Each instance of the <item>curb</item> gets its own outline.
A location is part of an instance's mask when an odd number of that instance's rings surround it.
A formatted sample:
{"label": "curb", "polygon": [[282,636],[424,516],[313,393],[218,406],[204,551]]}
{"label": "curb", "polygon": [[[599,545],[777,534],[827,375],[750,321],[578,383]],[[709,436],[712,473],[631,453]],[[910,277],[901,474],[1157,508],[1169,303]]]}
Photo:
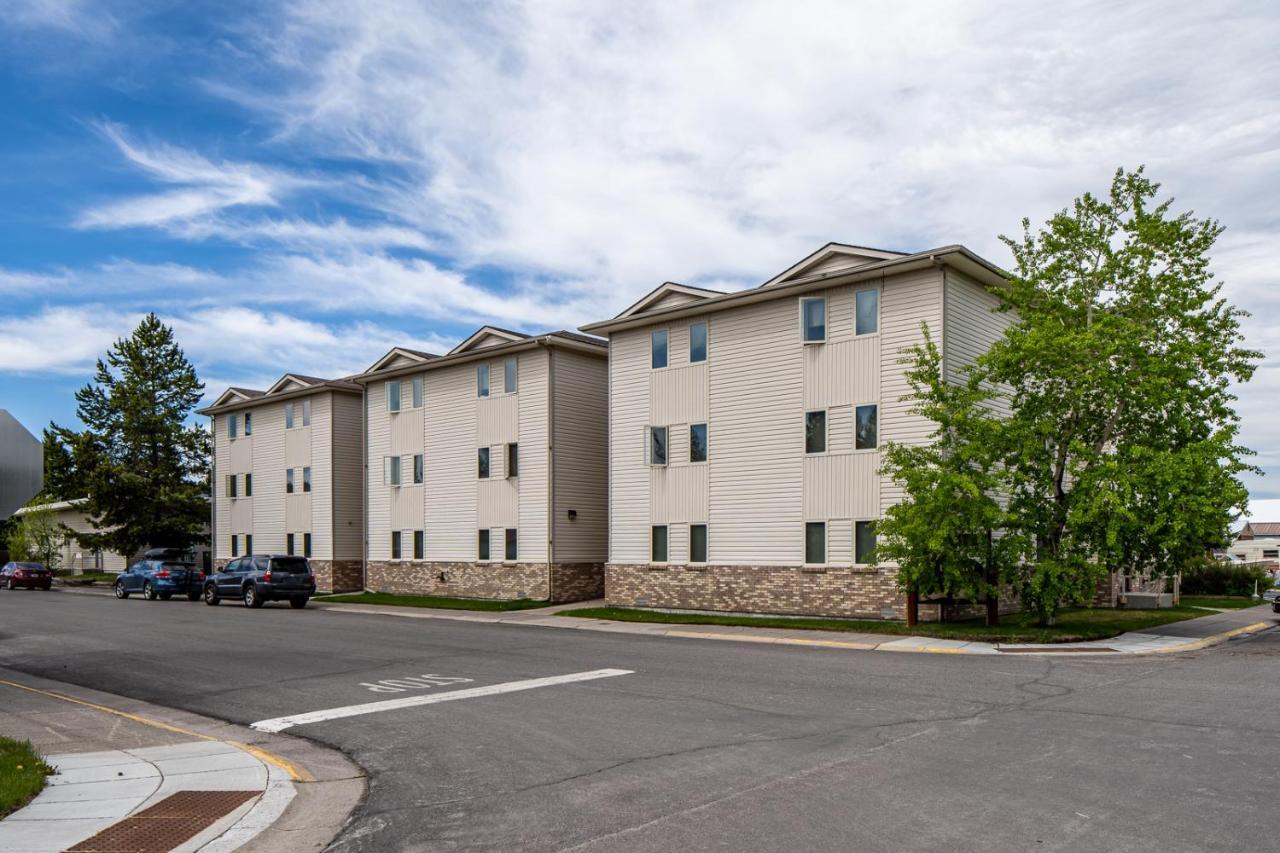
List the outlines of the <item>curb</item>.
{"label": "curb", "polygon": [[1256,633],[1275,627],[1275,622],[1257,622],[1249,625],[1240,627],[1214,635],[1167,648],[1155,650],[1148,652],[1154,654],[1191,651],[1197,650],[1220,644],[1241,635]]}

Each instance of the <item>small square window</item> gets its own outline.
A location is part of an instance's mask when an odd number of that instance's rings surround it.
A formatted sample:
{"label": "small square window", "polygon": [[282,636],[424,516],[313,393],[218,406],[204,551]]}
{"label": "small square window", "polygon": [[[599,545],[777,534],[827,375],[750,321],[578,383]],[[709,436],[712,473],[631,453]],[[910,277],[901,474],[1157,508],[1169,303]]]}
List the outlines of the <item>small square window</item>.
{"label": "small square window", "polygon": [[878,409],[877,405],[867,405],[857,406],[855,412],[855,449],[875,449],[878,445]]}
{"label": "small square window", "polygon": [[855,335],[861,335],[872,334],[878,332],[878,290],[869,290],[857,291],[855,298],[856,303],[855,318]]}
{"label": "small square window", "polygon": [[399,412],[401,409],[401,383],[398,381],[390,381],[386,383],[386,403],[388,412]]}
{"label": "small square window", "polygon": [[295,491],[295,469],[291,468],[286,469],[286,494],[293,494]]}
{"label": "small square window", "polygon": [[707,358],[708,327],[706,322],[699,322],[690,325],[689,329],[690,341],[689,359],[691,363],[705,362]]}
{"label": "small square window", "polygon": [[694,424],[690,426],[690,462],[703,462],[707,461],[707,424]]}
{"label": "small square window", "polygon": [[288,533],[286,536],[286,554],[290,556],[294,556],[295,541],[295,537],[293,533]]}
{"label": "small square window", "polygon": [[823,565],[827,562],[826,522],[808,522],[805,526],[805,555],[804,560],[806,564],[815,565]]}
{"label": "small square window", "polygon": [[290,429],[294,428],[295,404],[291,401],[284,404],[285,424],[285,428]]}
{"label": "small square window", "polygon": [[416,530],[413,534],[413,558],[419,560],[423,559],[424,553],[424,531],[420,530]]}
{"label": "small square window", "polygon": [[304,551],[303,556],[309,559],[312,555],[312,534],[308,532],[303,534],[303,549]]}
{"label": "small square window", "polygon": [[504,559],[507,561],[517,561],[518,547],[517,529],[505,528],[504,551]]}
{"label": "small square window", "polygon": [[505,474],[507,478],[514,478],[519,476],[519,461],[518,444],[512,443],[506,445],[506,467]]}
{"label": "small square window", "polygon": [[482,561],[486,561],[490,560],[490,531],[487,529],[482,529],[478,531],[478,560]]}
{"label": "small square window", "polygon": [[664,329],[660,330],[656,330],[651,333],[651,367],[654,369],[664,368],[668,366],[668,331]]}
{"label": "small square window", "polygon": [[420,408],[423,404],[423,379],[420,375],[412,378],[412,404],[413,408]]}
{"label": "small square window", "polygon": [[805,454],[811,454],[822,453],[826,452],[826,431],[827,413],[823,410],[817,411],[805,412]]}
{"label": "small square window", "polygon": [[490,368],[488,364],[482,364],[477,366],[477,396],[481,398],[487,398],[490,394]]}
{"label": "small square window", "polygon": [[516,357],[509,357],[504,362],[504,392],[508,394],[515,394],[518,390],[518,366]]}
{"label": "small square window", "polygon": [[876,544],[876,521],[856,521],[855,526],[855,551],[854,560],[855,564],[863,565],[873,563]]}
{"label": "small square window", "polygon": [[302,402],[302,426],[308,426],[311,424],[311,399],[304,399]]}
{"label": "small square window", "polygon": [[398,560],[402,558],[401,537],[401,531],[391,531],[391,559]]}
{"label": "small square window", "polygon": [[649,457],[648,461],[650,465],[663,466],[667,465],[668,427],[649,427],[649,440],[648,445]]}
{"label": "small square window", "polygon": [[484,479],[490,477],[490,448],[486,447],[478,448],[478,477]]}
{"label": "small square window", "polygon": [[694,524],[689,527],[689,563],[700,564],[707,562],[707,524]]}
{"label": "small square window", "polygon": [[413,456],[413,484],[422,484],[424,480],[424,457],[421,453]]}
{"label": "small square window", "polygon": [[311,472],[311,468],[308,466],[302,468],[303,492],[311,492],[312,488]]}
{"label": "small square window", "polygon": [[651,562],[658,563],[666,563],[668,560],[668,527],[665,525],[656,525],[651,528]]}
{"label": "small square window", "polygon": [[800,299],[801,309],[802,336],[804,342],[824,342],[826,338],[825,332],[826,324],[826,301],[824,297],[814,297]]}

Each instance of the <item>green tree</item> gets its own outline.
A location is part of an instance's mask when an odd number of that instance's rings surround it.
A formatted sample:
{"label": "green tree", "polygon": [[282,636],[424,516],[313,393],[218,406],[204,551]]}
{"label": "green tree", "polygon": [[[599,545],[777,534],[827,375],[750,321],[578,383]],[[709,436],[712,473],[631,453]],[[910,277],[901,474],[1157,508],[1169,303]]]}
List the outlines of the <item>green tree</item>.
{"label": "green tree", "polygon": [[984,372],[1010,389],[1011,416],[1003,427],[1011,521],[1017,533],[1035,544],[1035,558],[1024,563],[1016,581],[1024,603],[1049,622],[1062,602],[1085,602],[1107,570],[1169,572],[1227,536],[1229,523],[1245,509],[1247,494],[1239,479],[1250,451],[1237,444],[1238,422],[1229,385],[1250,378],[1261,354],[1244,348],[1238,322],[1244,314],[1224,300],[1209,268],[1209,251],[1222,230],[1218,222],[1171,211],[1172,199],[1158,200],[1159,188],[1139,170],[1118,170],[1106,197],[1085,194],[1034,233],[1025,219],[1021,240],[1001,237],[1013,252],[1016,268],[1002,301],[1015,318],[1005,336],[979,361]]}
{"label": "green tree", "polygon": [[31,503],[36,504],[76,499],[85,497],[85,486],[76,467],[72,451],[62,436],[58,427],[51,423],[43,432],[44,485],[42,491]]}
{"label": "green tree", "polygon": [[887,443],[882,470],[904,490],[904,499],[889,509],[877,527],[876,559],[898,564],[898,585],[909,594],[986,600],[988,625],[998,622],[998,597],[1022,557],[1022,542],[1011,527],[1000,497],[1005,488],[999,450],[1003,423],[993,412],[994,394],[979,371],[971,368],[957,381],[947,381],[940,356],[926,325],[924,345],[911,348],[902,362],[910,365],[906,374],[911,387],[912,412],[928,418],[937,425],[927,445]]}
{"label": "green tree", "polygon": [[131,555],[145,546],[186,547],[207,540],[203,529],[209,520],[208,477],[209,439],[206,429],[186,424],[204,389],[171,332],[153,313],[144,318],[129,338],[118,340],[98,364],[94,380],[76,393],[78,417],[86,428],[82,433],[54,426],[55,433],[70,449],[74,468],[88,495],[85,510],[99,533],[76,536],[82,545]]}
{"label": "green tree", "polygon": [[67,541],[67,530],[60,524],[54,511],[36,506],[25,511],[10,528],[7,545],[12,560],[31,560],[40,562],[52,571],[57,571],[61,565],[61,552]]}

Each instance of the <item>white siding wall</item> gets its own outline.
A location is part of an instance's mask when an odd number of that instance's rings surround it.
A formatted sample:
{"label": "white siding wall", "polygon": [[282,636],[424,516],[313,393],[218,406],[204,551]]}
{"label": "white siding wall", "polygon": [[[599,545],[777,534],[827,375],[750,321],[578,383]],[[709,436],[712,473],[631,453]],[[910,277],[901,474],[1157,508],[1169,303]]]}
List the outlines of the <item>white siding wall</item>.
{"label": "white siding wall", "polygon": [[551,491],[549,450],[551,439],[549,428],[550,412],[549,355],[545,347],[521,353],[519,363],[519,439],[520,451],[518,560],[525,562],[547,561],[548,557]]}
{"label": "white siding wall", "polygon": [[[949,270],[946,274],[944,332],[942,349],[946,374],[951,381],[962,381],[964,366],[971,364],[997,340],[1001,338],[1013,319],[1012,314],[997,312],[999,298],[985,286],[962,274]],[[1009,414],[1007,401],[999,400],[995,410],[1004,415]]]}
{"label": "white siding wall", "polygon": [[231,443],[226,434],[226,414],[219,414],[212,417],[213,431],[213,476],[214,530],[212,534],[212,546],[214,559],[226,559],[230,557],[230,536],[234,532],[231,528],[231,499],[226,497],[225,477],[231,470]]}
{"label": "white siding wall", "polygon": [[609,394],[610,405],[609,428],[609,560],[616,562],[645,562],[649,556],[650,476],[645,463],[645,430],[650,414],[650,394],[649,329],[620,331],[610,337]]}
{"label": "white siding wall", "polygon": [[286,466],[284,416],[282,404],[274,401],[253,408],[252,467],[254,475],[252,504],[253,510],[253,548],[256,553],[282,553],[285,549],[286,522],[284,472]]}
{"label": "white siding wall", "polygon": [[367,386],[367,469],[368,557],[372,560],[386,560],[390,558],[391,487],[383,484],[383,457],[391,454],[391,420],[393,416],[386,411],[385,383],[373,382]]}
{"label": "white siding wall", "polygon": [[[608,557],[608,363],[606,359],[558,349],[552,352],[554,367],[554,499],[554,559],[558,562],[604,562]],[[569,509],[576,510],[576,519],[568,520]]]}

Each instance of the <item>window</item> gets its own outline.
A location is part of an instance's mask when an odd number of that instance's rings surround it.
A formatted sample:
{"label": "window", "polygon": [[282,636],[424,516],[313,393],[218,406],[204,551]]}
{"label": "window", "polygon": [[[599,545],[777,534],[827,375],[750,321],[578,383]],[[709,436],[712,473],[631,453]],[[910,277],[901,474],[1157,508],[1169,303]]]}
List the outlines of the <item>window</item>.
{"label": "window", "polygon": [[422,484],[424,479],[424,458],[423,454],[415,454],[413,458],[413,484]]}
{"label": "window", "polygon": [[517,536],[517,529],[505,528],[504,555],[505,560],[509,561],[513,561],[517,560],[518,547]]}
{"label": "window", "polygon": [[392,412],[399,412],[401,409],[401,383],[398,381],[388,381],[385,386],[387,411]]}
{"label": "window", "polygon": [[420,530],[413,531],[413,558],[417,560],[423,559],[424,553],[424,531]]}
{"label": "window", "polygon": [[667,427],[649,427],[649,438],[648,445],[650,465],[662,466],[667,464]]}
{"label": "window", "polygon": [[235,439],[237,435],[238,415],[232,414],[227,417],[227,434],[230,439]]}
{"label": "window", "polygon": [[658,563],[664,563],[668,561],[668,529],[666,525],[656,525],[651,528],[651,562]]}
{"label": "window", "polygon": [[234,498],[238,497],[237,482],[237,475],[232,474],[226,477],[226,493],[227,497]]}
{"label": "window", "polygon": [[245,486],[244,493],[247,498],[253,495],[253,486],[252,473],[247,473],[244,475],[245,479]]}
{"label": "window", "polygon": [[651,333],[651,367],[655,369],[665,368],[668,364],[668,331],[664,329],[662,330],[656,330]]}
{"label": "window", "polygon": [[302,426],[308,426],[311,424],[311,399],[304,399],[302,402]]}
{"label": "window", "polygon": [[398,560],[402,558],[401,539],[401,531],[391,531],[391,559]]}
{"label": "window", "polygon": [[244,538],[245,538],[245,552],[247,556],[253,554],[253,536],[247,533]]}
{"label": "window", "polygon": [[286,551],[287,555],[294,556],[295,537],[293,533],[288,533],[286,536]]}
{"label": "window", "polygon": [[412,388],[412,408],[420,408],[423,404],[423,379],[420,375],[412,378],[411,386]]}
{"label": "window", "polygon": [[868,564],[873,561],[876,543],[875,521],[856,521],[855,526],[855,549],[854,560],[855,564]]}
{"label": "window", "polygon": [[505,473],[507,478],[519,477],[519,463],[518,444],[512,443],[506,445],[506,455],[505,462],[506,466]]}
{"label": "window", "polygon": [[477,396],[481,398],[485,398],[489,397],[490,391],[490,368],[488,364],[482,364],[477,367]]}
{"label": "window", "polygon": [[1261,553],[1263,559],[1275,559],[1280,558],[1280,550],[1273,549],[1271,550],[1263,550]]}
{"label": "window", "polygon": [[826,302],[825,297],[801,298],[801,314],[802,336],[804,342],[824,342],[826,337],[825,333],[826,323]]}
{"label": "window", "polygon": [[707,358],[707,322],[700,322],[689,325],[689,361],[692,363],[705,362]]}
{"label": "window", "polygon": [[286,494],[292,494],[295,490],[295,469],[290,468],[286,470]]}
{"label": "window", "polygon": [[303,549],[304,551],[303,556],[309,558],[312,556],[312,534],[308,532],[303,534]]}
{"label": "window", "polygon": [[826,522],[808,522],[805,526],[805,552],[804,560],[805,564],[820,565],[826,564]]}
{"label": "window", "polygon": [[689,527],[689,563],[707,563],[707,524],[694,524]]}
{"label": "window", "polygon": [[707,424],[694,424],[690,426],[690,462],[705,462],[707,459]]}
{"label": "window", "polygon": [[805,454],[823,453],[826,451],[826,425],[827,415],[826,411],[814,411],[805,413]]}
{"label": "window", "polygon": [[490,531],[487,529],[482,529],[478,531],[478,559],[482,561],[486,561],[490,559]]}
{"label": "window", "polygon": [[251,411],[244,413],[244,436],[252,436],[252,428],[253,424]]}
{"label": "window", "polygon": [[518,389],[518,366],[516,357],[510,357],[505,360],[504,365],[504,392],[508,394],[516,393]]}
{"label": "window", "polygon": [[878,332],[878,290],[864,290],[856,293],[855,300],[856,304],[855,315],[855,335],[861,335],[872,334]]}
{"label": "window", "polygon": [[478,449],[478,477],[483,479],[490,477],[490,448],[484,447]]}
{"label": "window", "polygon": [[867,405],[857,406],[855,410],[855,449],[874,449],[878,446],[877,437],[877,405]]}
{"label": "window", "polygon": [[284,407],[285,421],[285,428],[290,429],[294,428],[294,416],[295,406],[292,401],[286,403]]}
{"label": "window", "polygon": [[384,457],[384,484],[388,485],[399,486],[401,483],[400,458],[395,456]]}
{"label": "window", "polygon": [[311,473],[311,468],[308,466],[303,468],[302,478],[303,482],[303,492],[309,492],[312,490]]}
{"label": "window", "polygon": [[239,537],[233,534],[231,537],[230,546],[230,553],[233,558],[239,555]]}

